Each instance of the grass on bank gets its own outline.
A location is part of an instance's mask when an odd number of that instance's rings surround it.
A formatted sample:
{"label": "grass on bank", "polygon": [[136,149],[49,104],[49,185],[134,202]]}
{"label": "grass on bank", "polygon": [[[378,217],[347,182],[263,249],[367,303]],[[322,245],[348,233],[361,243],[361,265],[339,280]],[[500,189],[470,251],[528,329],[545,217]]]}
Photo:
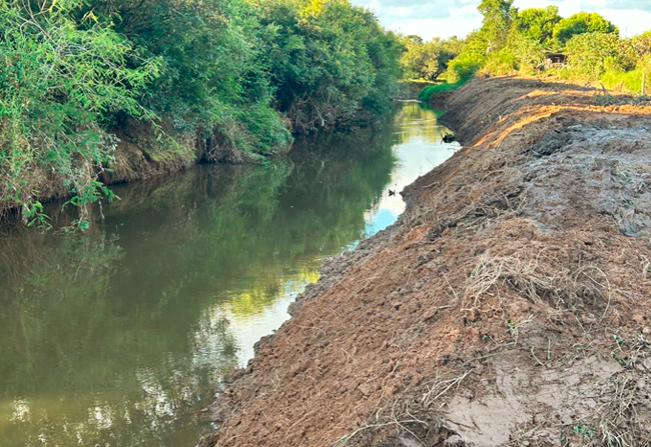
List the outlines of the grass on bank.
{"label": "grass on bank", "polygon": [[465,81],[459,81],[454,83],[447,83],[433,85],[429,85],[423,88],[420,92],[418,96],[418,100],[422,101],[429,102],[433,95],[450,91],[455,90],[465,83]]}

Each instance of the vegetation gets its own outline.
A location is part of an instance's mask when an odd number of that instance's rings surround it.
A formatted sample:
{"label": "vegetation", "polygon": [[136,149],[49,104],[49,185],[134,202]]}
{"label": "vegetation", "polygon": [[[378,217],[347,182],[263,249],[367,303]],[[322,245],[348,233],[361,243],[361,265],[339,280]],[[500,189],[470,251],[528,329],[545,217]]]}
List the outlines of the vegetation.
{"label": "vegetation", "polygon": [[554,34],[558,23],[562,20],[559,14],[558,7],[552,6],[545,8],[531,8],[519,12],[515,24],[519,35],[521,35],[533,41],[537,41],[545,47],[550,48],[554,46]]}
{"label": "vegetation", "polygon": [[[446,41],[435,40],[426,44],[409,36],[404,40],[407,51],[401,60],[406,73],[416,73],[426,79],[440,79],[448,82],[441,86],[428,86],[420,93],[420,99],[426,100],[434,93],[456,88],[479,72],[501,75],[520,73],[530,75],[544,71],[565,79],[582,82],[599,81],[608,88],[620,89],[633,93],[643,93],[651,71],[651,31],[629,39],[622,39],[616,26],[605,18],[595,13],[580,12],[566,18],[561,17],[557,7],[521,9],[513,8],[513,0],[483,0],[478,8],[484,18],[481,28],[471,33],[462,42],[455,38],[455,51],[441,63],[441,48]],[[554,64],[553,57],[561,57],[563,62]]]}
{"label": "vegetation", "polygon": [[[399,78],[446,82],[426,87],[419,97],[427,100],[433,93],[457,88],[480,71],[493,74],[534,73],[547,70],[566,80],[601,81],[605,86],[639,92],[651,71],[651,32],[629,39],[621,39],[617,27],[598,14],[581,12],[563,19],[555,6],[517,10],[511,0],[482,0],[478,8],[484,18],[482,26],[464,39],[436,39],[426,42],[416,36],[397,36],[383,29],[370,11],[352,5],[346,0],[53,0],[0,0],[0,193],[0,210],[17,209],[26,224],[48,225],[40,199],[59,195],[71,198],[67,203],[81,210],[74,226],[81,228],[88,226],[87,206],[113,194],[98,178],[113,178],[106,173],[117,165],[116,151],[125,128],[137,127],[161,148],[143,150],[144,158],[157,163],[172,163],[176,154],[212,161],[236,150],[258,157],[281,151],[292,142],[292,134],[348,127],[375,121],[388,110]],[[549,58],[552,53],[563,53],[568,63],[563,67],[554,67]]]}
{"label": "vegetation", "polygon": [[445,40],[435,38],[429,42],[425,42],[418,36],[411,35],[402,38],[401,41],[405,50],[400,60],[404,71],[403,75],[408,79],[419,79],[431,81],[436,80],[447,70],[449,62],[457,56],[463,46],[463,42],[455,37]]}
{"label": "vegetation", "polygon": [[594,32],[577,35],[568,41],[565,50],[571,69],[582,77],[588,80],[599,80],[606,71],[625,71],[631,67],[632,61],[627,57],[625,45],[616,34]]}
{"label": "vegetation", "polygon": [[[85,234],[61,235],[14,232],[0,239],[0,339],[0,372],[3,403],[0,407],[0,446],[72,445],[183,445],[197,440],[200,410],[210,404],[222,375],[243,355],[241,337],[246,319],[257,319],[281,300],[301,291],[307,283],[317,280],[322,259],[336,254],[364,236],[367,225],[365,212],[378,203],[395,165],[392,149],[394,134],[388,126],[377,133],[367,128],[353,135],[337,134],[302,137],[289,158],[255,170],[248,166],[203,167],[173,178],[114,187],[122,199],[104,207],[105,225],[94,225]],[[51,212],[53,221],[74,218],[73,208]],[[28,406],[30,418],[13,417],[23,401]],[[88,415],[99,413],[110,416],[110,425]]]}
{"label": "vegetation", "polygon": [[423,88],[419,94],[417,98],[421,101],[429,101],[433,95],[445,92],[454,90],[462,85],[463,82],[458,82],[454,83],[446,83],[435,85],[429,85]]}
{"label": "vegetation", "polygon": [[574,37],[581,34],[590,33],[619,34],[619,30],[611,23],[596,13],[592,13],[580,12],[560,21],[554,28],[554,37],[559,45],[565,45]]}
{"label": "vegetation", "polygon": [[[27,5],[3,2],[0,6],[0,83],[0,192],[2,200],[22,206],[24,218],[29,221],[42,216],[42,205],[33,198],[39,193],[32,188],[39,187],[34,168],[40,165],[63,177],[63,184],[74,196],[72,203],[82,205],[96,200],[104,189],[96,180],[96,171],[109,163],[116,142],[102,128],[102,118],[110,114],[126,113],[143,119],[154,116],[138,102],[138,98],[145,88],[160,72],[160,60],[143,59],[131,43],[108,26],[96,22],[85,14],[77,23],[73,18],[72,2],[66,2],[56,7],[34,11]],[[130,68],[129,60],[138,62],[136,68]]]}
{"label": "vegetation", "polygon": [[314,1],[310,0],[258,0],[256,6],[264,32],[262,47],[266,49],[266,61],[276,93],[276,104],[279,110],[288,116],[297,132],[305,132],[319,128],[332,128],[343,122],[359,120],[360,113],[368,119],[388,111],[389,98],[397,87],[396,81],[400,74],[400,67],[397,61],[402,50],[395,36],[383,30],[369,11],[351,6],[347,0]]}
{"label": "vegetation", "polygon": [[292,143],[291,131],[303,132],[374,120],[387,110],[401,70],[398,60],[403,49],[395,35],[384,30],[370,12],[342,0],[104,0],[0,0],[0,148],[0,209],[19,207],[26,224],[48,222],[38,198],[61,194],[72,197],[68,203],[83,210],[75,225],[82,228],[87,225],[86,206],[112,194],[98,179],[99,173],[112,167],[118,142],[114,134],[129,123],[142,123],[141,127],[154,134],[165,150],[174,151],[181,141],[195,141],[188,146],[202,149],[201,157],[210,160],[214,150],[235,149],[253,154],[271,154]]}

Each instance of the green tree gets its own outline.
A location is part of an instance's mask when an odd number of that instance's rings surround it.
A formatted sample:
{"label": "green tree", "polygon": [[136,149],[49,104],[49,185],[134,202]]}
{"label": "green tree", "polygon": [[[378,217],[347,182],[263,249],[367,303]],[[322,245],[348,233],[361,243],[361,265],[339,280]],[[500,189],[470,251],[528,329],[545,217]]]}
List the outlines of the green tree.
{"label": "green tree", "polygon": [[279,115],[271,109],[273,93],[265,66],[260,62],[264,48],[259,37],[260,30],[252,8],[242,0],[115,0],[110,2],[91,0],[87,9],[112,24],[117,32],[128,37],[142,53],[162,61],[161,75],[157,82],[149,85],[146,94],[140,97],[142,104],[173,124],[178,132],[198,135],[212,143],[251,152],[270,152],[289,144],[290,138]]}
{"label": "green tree", "polygon": [[482,36],[480,31],[473,31],[465,39],[462,49],[455,58],[448,63],[448,67],[444,75],[447,82],[454,84],[464,82],[473,77],[486,62],[486,44]]}
{"label": "green tree", "polygon": [[507,37],[512,23],[517,12],[512,6],[514,0],[482,0],[481,4],[477,8],[483,16],[483,21],[479,36],[485,41],[487,54],[493,51],[499,51],[506,43]]}
{"label": "green tree", "polygon": [[587,33],[577,34],[568,41],[565,49],[568,59],[568,65],[574,74],[589,80],[597,80],[608,70],[626,71],[631,68],[630,64],[630,60],[627,56],[623,43],[616,34],[612,33],[595,32]]}
{"label": "green tree", "polygon": [[508,74],[518,71],[531,71],[545,60],[545,54],[551,46],[553,41],[553,28],[561,20],[556,7],[526,9],[517,13],[517,17],[510,28],[503,48],[490,54],[486,62],[485,69],[495,74]]}
{"label": "green tree", "polygon": [[521,71],[530,71],[542,65],[546,58],[546,53],[550,48],[537,39],[515,30],[509,37],[508,46],[508,51],[512,54],[517,62],[517,69]]}
{"label": "green tree", "polygon": [[484,15],[482,26],[480,29],[469,34],[465,40],[465,44],[457,57],[449,62],[445,75],[449,83],[461,83],[473,77],[492,58],[501,68],[505,55],[510,61],[506,64],[511,64],[511,56],[505,54],[503,50],[507,42],[512,25],[517,15],[517,9],[512,7],[513,0],[483,0],[477,9]]}
{"label": "green tree", "polygon": [[400,60],[404,70],[404,74],[406,78],[436,80],[447,68],[449,61],[456,57],[459,51],[459,43],[458,39],[450,40],[442,40],[435,38],[428,42],[424,42],[419,38],[414,40],[414,36],[407,36],[401,40],[406,49]]}
{"label": "green tree", "polygon": [[[157,162],[174,157],[182,140],[185,160],[196,157],[215,162],[233,149],[254,154],[271,154],[291,144],[290,126],[297,132],[367,123],[389,110],[401,71],[398,60],[404,49],[397,37],[380,26],[372,12],[341,0],[0,0],[0,201],[0,208],[21,207],[26,222],[47,219],[37,198],[69,193],[71,203],[81,208],[111,193],[97,179],[115,164],[116,133],[135,122],[151,141],[160,140],[161,156],[143,152],[144,158]],[[429,72],[440,72],[442,49],[437,60],[429,63]],[[77,224],[86,225],[83,213]]]}
{"label": "green tree", "polygon": [[619,30],[615,25],[596,13],[580,12],[562,20],[554,27],[554,37],[559,45],[563,46],[574,36],[585,33],[611,33],[618,34]]}
{"label": "green tree", "polygon": [[264,30],[265,63],[269,68],[273,85],[276,89],[275,104],[280,111],[288,116],[297,132],[306,132],[320,128],[334,128],[341,124],[372,119],[375,114],[384,113],[389,107],[389,99],[396,87],[396,80],[401,70],[398,59],[403,49],[396,36],[385,31],[370,11],[351,5],[347,0],[258,0],[255,5]]}
{"label": "green tree", "polygon": [[554,30],[556,26],[562,19],[559,14],[558,7],[554,6],[550,6],[546,8],[532,8],[519,11],[516,23],[516,28],[525,37],[537,41],[546,47],[551,47],[553,44]]}

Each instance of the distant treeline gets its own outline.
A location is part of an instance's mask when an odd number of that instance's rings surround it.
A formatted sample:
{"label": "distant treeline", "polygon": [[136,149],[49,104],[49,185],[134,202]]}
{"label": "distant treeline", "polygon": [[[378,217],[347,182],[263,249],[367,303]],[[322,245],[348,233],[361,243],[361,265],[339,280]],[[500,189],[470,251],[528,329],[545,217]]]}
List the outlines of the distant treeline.
{"label": "distant treeline", "polygon": [[[462,40],[455,38],[444,40],[438,38],[426,43],[416,36],[406,36],[401,39],[408,50],[401,58],[407,77],[431,80],[442,79],[454,84],[466,80],[480,71],[497,75],[520,73],[529,75],[545,70],[565,79],[588,81],[602,81],[607,88],[619,88],[637,93],[641,91],[643,75],[651,72],[651,31],[631,38],[620,38],[619,30],[613,23],[596,13],[581,12],[565,18],[561,17],[556,6],[519,10],[513,7],[513,0],[483,0],[478,8],[484,17],[482,26]],[[562,61],[551,65],[550,61]]]}
{"label": "distant treeline", "polygon": [[0,209],[7,205],[19,206],[27,223],[43,217],[35,185],[48,184],[40,177],[51,176],[64,184],[75,205],[83,206],[110,192],[98,180],[98,172],[110,167],[116,145],[113,131],[133,119],[143,123],[163,141],[171,132],[252,153],[272,153],[291,143],[292,134],[332,128],[351,121],[370,120],[386,111],[399,79],[402,47],[397,38],[383,29],[369,11],[352,5],[346,0],[0,0]]}

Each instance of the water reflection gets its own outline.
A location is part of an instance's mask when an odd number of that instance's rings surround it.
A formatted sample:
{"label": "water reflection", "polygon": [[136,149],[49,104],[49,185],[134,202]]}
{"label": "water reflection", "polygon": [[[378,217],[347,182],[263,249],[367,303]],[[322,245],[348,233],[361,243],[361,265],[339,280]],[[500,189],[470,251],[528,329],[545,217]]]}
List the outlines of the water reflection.
{"label": "water reflection", "polygon": [[405,204],[398,194],[389,194],[390,190],[397,193],[413,182],[417,178],[425,174],[451,156],[453,150],[458,148],[458,143],[448,144],[442,142],[443,135],[447,133],[447,129],[437,124],[437,113],[417,102],[408,102],[400,109],[395,118],[392,136],[393,153],[397,160],[397,166],[392,170],[390,180],[384,191],[378,204],[366,212],[366,234],[372,234],[392,224],[405,208]]}
{"label": "water reflection", "polygon": [[439,144],[443,129],[437,126],[434,111],[409,103],[397,113],[395,123],[377,131],[366,130],[350,136],[332,135],[301,140],[291,154],[291,161],[260,168],[204,166],[178,176],[116,189],[121,200],[103,208],[104,218],[83,238],[14,232],[0,241],[0,446],[75,445],[134,446],[193,445],[204,428],[199,411],[213,398],[213,391],[223,371],[251,358],[253,343],[276,328],[287,318],[287,305],[306,283],[316,281],[321,260],[355,243],[358,239],[392,223],[405,206],[397,196],[388,197],[388,189],[399,189],[451,154],[448,146]]}

